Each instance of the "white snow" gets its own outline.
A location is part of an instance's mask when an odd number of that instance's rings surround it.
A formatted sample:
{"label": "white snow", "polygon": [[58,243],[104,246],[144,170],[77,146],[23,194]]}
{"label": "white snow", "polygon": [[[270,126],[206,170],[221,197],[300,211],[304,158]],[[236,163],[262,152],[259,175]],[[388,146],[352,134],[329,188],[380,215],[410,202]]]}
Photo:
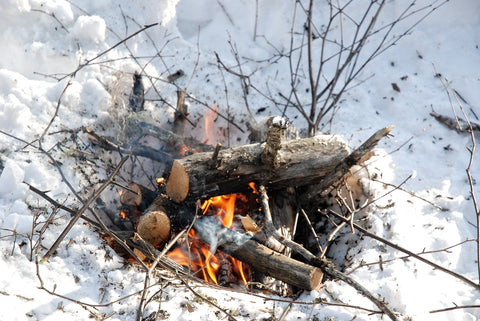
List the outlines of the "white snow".
{"label": "white snow", "polygon": [[[227,115],[230,111],[243,131],[252,114],[258,123],[271,116],[287,116],[296,127],[305,131],[308,125],[295,108],[289,107],[286,115],[257,89],[283,103],[277,93],[290,93],[290,67],[285,54],[289,52],[294,1],[258,0],[231,1],[213,0],[77,1],[6,0],[0,9],[0,184],[0,320],[89,320],[92,316],[114,320],[135,319],[145,275],[139,268],[128,265],[108,247],[93,228],[81,220],[73,227],[52,258],[36,266],[32,248],[41,241],[40,256],[53,244],[69,220],[69,214],[60,210],[39,241],[39,230],[55,209],[50,204],[29,190],[27,183],[39,188],[58,202],[74,208],[81,205],[66,181],[84,198],[94,192],[92,185],[106,178],[111,169],[95,158],[89,160],[96,170],[84,172],[75,147],[91,153],[87,137],[81,133],[74,139],[71,133],[83,126],[93,126],[113,137],[122,137],[120,130],[124,124],[111,122],[126,119],[132,72],[143,71],[152,77],[157,92],[145,76],[146,99],[144,118],[168,128],[173,117],[173,110],[158,100],[158,92],[167,103],[175,105],[177,87],[165,81],[168,75],[182,68],[186,75],[177,80],[176,85],[210,106],[219,105],[219,114]],[[357,146],[379,128],[394,124],[393,137],[382,140],[368,166],[368,172],[359,174],[366,190],[377,199],[411,176],[399,189],[381,198],[366,211],[368,230],[416,253],[427,252],[421,256],[478,283],[476,217],[466,173],[472,145],[470,135],[446,128],[430,115],[431,111],[450,117],[463,116],[455,99],[452,104],[436,72],[447,78],[457,93],[469,119],[478,124],[480,100],[480,1],[457,0],[448,2],[425,19],[394,46],[376,58],[358,77],[362,81],[346,92],[339,102],[333,122],[321,124],[322,131],[343,135],[352,147]],[[345,260],[346,273],[387,302],[405,320],[480,320],[480,308],[462,308],[435,313],[429,311],[463,305],[480,305],[480,292],[455,278],[367,237],[350,236],[346,228],[342,241],[348,244],[333,251],[336,260]],[[371,315],[365,310],[317,304],[322,299],[378,310],[373,304],[341,281],[327,281],[321,290],[304,293],[283,320],[386,320],[385,316]],[[225,314],[197,298],[176,280],[150,289],[158,295],[147,307],[144,317],[154,311],[170,320],[224,320]],[[261,320],[280,316],[289,304],[273,296],[259,297],[227,290],[195,287],[198,292],[214,301],[238,320]],[[246,143],[248,134],[230,125],[230,136],[226,136],[228,124],[222,117],[216,117],[214,130],[223,146]],[[189,100],[190,117],[199,126],[186,130],[194,137],[204,139],[203,116],[210,112],[204,106]],[[216,52],[224,65],[237,72],[237,58],[242,62],[242,71],[255,88],[250,87],[247,110],[239,78],[219,67]],[[400,15],[410,2],[388,0],[378,23],[387,24]],[[307,70],[299,70],[299,99],[306,102],[310,98]],[[48,132],[42,139],[42,150],[49,151],[59,163],[59,169],[38,148],[38,140],[56,112],[59,99],[61,104]],[[360,16],[368,1],[354,1],[349,8],[352,18]],[[153,23],[157,25],[106,52],[112,46],[144,26]],[[415,16],[398,23],[398,34],[419,17]],[[476,152],[471,172],[475,182],[480,176]],[[417,9],[439,1],[420,0],[415,4]],[[316,17],[328,21],[328,10],[326,6]],[[73,78],[67,76],[91,58],[90,64],[78,70]],[[298,13],[297,28],[305,22],[304,13]],[[367,50],[379,42],[378,36],[366,44]],[[55,296],[41,289],[39,275],[45,288],[59,295]],[[115,163],[119,160],[103,154],[103,159]],[[104,192],[114,197],[115,189]],[[396,83],[400,91],[393,90],[392,83]],[[347,32],[345,41],[354,36]],[[343,28],[352,27],[347,20]]]}

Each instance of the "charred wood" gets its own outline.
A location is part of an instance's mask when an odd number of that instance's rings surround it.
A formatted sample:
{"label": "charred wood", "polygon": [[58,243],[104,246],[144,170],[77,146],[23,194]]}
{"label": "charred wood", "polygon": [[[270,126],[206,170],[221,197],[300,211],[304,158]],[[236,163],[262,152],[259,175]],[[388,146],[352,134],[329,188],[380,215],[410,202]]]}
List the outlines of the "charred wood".
{"label": "charred wood", "polygon": [[133,76],[133,85],[132,92],[130,95],[129,100],[130,108],[135,112],[143,111],[144,109],[144,86],[142,81],[142,77],[139,73],[135,72]]}

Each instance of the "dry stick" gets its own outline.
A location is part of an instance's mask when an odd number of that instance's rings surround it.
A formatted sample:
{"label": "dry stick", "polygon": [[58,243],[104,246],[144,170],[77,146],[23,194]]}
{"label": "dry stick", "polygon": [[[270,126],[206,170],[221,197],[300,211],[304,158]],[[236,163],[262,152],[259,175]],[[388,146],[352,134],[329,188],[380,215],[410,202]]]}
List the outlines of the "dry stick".
{"label": "dry stick", "polygon": [[228,316],[228,320],[235,321],[237,320],[233,315],[226,310],[222,308],[216,303],[200,294],[192,288],[184,278],[180,278],[180,279],[187,289],[191,291],[194,295],[204,301],[213,306],[223,313]]}
{"label": "dry stick", "polygon": [[300,208],[300,212],[305,220],[306,220],[308,226],[316,242],[317,247],[319,251],[320,254],[321,252],[321,257],[323,257],[325,252],[321,245],[319,241],[319,237],[316,232],[307,214],[303,208]]}
{"label": "dry stick", "polygon": [[66,33],[69,33],[68,29],[66,29],[65,25],[56,17],[55,13],[51,12],[43,11],[45,10],[35,9],[31,9],[32,12],[39,12],[47,15],[52,17],[60,26]]}
{"label": "dry stick", "polygon": [[284,245],[289,247],[298,254],[305,258],[312,265],[320,268],[325,273],[333,278],[341,280],[351,286],[377,306],[382,312],[389,316],[391,320],[398,320],[395,314],[387,305],[387,304],[376,297],[360,284],[343,273],[336,268],[333,263],[324,258],[319,258],[315,256],[309,251],[299,244],[293,241],[285,239],[285,238],[277,233],[273,224],[272,218],[268,203],[268,196],[264,186],[260,184],[259,189],[261,205],[264,212],[266,229],[269,234],[271,235]]}
{"label": "dry stick", "polygon": [[156,257],[154,261],[150,266],[146,272],[144,283],[144,290],[142,294],[137,312],[137,321],[143,321],[143,313],[147,303],[146,298],[148,294],[148,289],[150,285],[150,279],[153,278],[153,272],[156,268],[160,261],[173,245],[177,242],[179,238],[183,236],[186,231],[187,230],[183,230],[174,237]]}
{"label": "dry stick", "polygon": [[46,127],[38,140],[39,144],[39,147],[42,148],[42,143],[43,139],[46,134],[48,130],[51,126],[52,125],[54,120],[58,114],[59,109],[61,105],[61,100],[65,93],[67,89],[71,84],[71,83],[72,82],[68,81],[61,93],[59,98],[57,102],[57,105],[54,114],[50,120],[49,124]]}
{"label": "dry stick", "polygon": [[383,185],[393,187],[397,189],[410,195],[411,196],[421,200],[436,208],[441,211],[446,212],[444,211],[449,211],[449,209],[438,205],[430,201],[423,197],[416,195],[415,193],[400,187],[396,186],[393,184],[383,181],[380,180],[376,178],[371,178],[371,180],[382,184]]}
{"label": "dry stick", "polygon": [[241,83],[241,87],[243,92],[243,97],[247,111],[251,119],[255,119],[250,109],[248,100],[247,96],[249,93],[249,88],[251,84],[250,78],[258,69],[255,70],[248,75],[244,74],[242,69],[240,59],[238,55],[238,51],[235,44],[233,45],[229,36],[228,42],[230,46],[232,52],[236,61],[239,72],[236,72],[226,66],[221,60],[217,52],[215,52],[216,58],[218,63],[229,73],[238,77],[239,77]]}
{"label": "dry stick", "polygon": [[[25,182],[22,183],[26,184],[29,188],[29,189],[43,198],[57,208],[61,209],[73,215],[77,213],[76,211],[68,207],[63,204],[61,204],[50,197],[44,192],[29,184]],[[98,223],[83,215],[81,215],[81,218],[91,224],[97,227],[101,227]]]}
{"label": "dry stick", "polygon": [[465,305],[461,306],[455,305],[456,306],[446,308],[429,311],[429,313],[434,313],[445,312],[454,310],[459,309],[477,308],[480,308],[480,305]]}
{"label": "dry stick", "polygon": [[[357,224],[353,223],[354,228],[359,231],[366,235],[399,251],[405,253],[410,256],[420,261],[454,277],[471,286],[479,290],[480,290],[480,285],[465,277],[459,274],[441,266],[418,255],[398,245],[391,242],[368,231]],[[329,215],[330,214],[343,221],[349,223],[349,219],[346,218],[332,211],[329,211]]]}
{"label": "dry stick", "polygon": [[[389,263],[398,260],[404,260],[410,258],[408,257],[410,256],[406,255],[405,256],[393,257],[395,258],[385,260],[385,259],[380,260],[375,262],[367,262],[369,263],[362,262],[356,267],[349,270],[348,274],[352,273],[358,269],[365,267],[376,265]],[[476,242],[476,239],[467,239],[465,240],[450,246],[441,249],[435,250],[423,251],[416,254],[421,255],[443,252],[450,253],[452,253],[448,251],[453,248],[464,244],[468,242]]]}
{"label": "dry stick", "polygon": [[[313,12],[314,0],[309,0],[309,8],[307,12],[307,29],[308,34],[307,45],[308,72],[310,86],[311,102],[309,119],[313,121],[314,117],[315,119],[317,104],[318,100],[316,98],[318,86],[318,82],[315,81],[314,73],[313,60],[313,48],[312,17]],[[314,136],[316,132],[316,127],[309,124],[309,136]],[[320,64],[320,68],[322,68],[323,64]],[[325,44],[325,41],[322,43]]]}
{"label": "dry stick", "polygon": [[[476,142],[474,133],[472,125],[470,122],[468,117],[465,112],[461,103],[456,95],[454,90],[452,90],[455,97],[457,103],[465,118],[465,120],[468,126],[468,131],[470,134],[472,145],[472,147],[466,147],[470,154],[469,163],[466,169],[472,200],[476,216],[477,230],[477,269],[479,281],[479,287],[480,285],[480,210],[475,195],[473,177],[472,179],[471,170],[474,159],[474,155],[476,147]],[[445,77],[445,83],[441,77],[440,80],[448,96],[449,101],[453,111],[455,112],[449,90],[451,86],[448,80]],[[456,116],[458,127],[461,128],[460,124]],[[435,69],[436,74],[438,74],[436,71]]]}
{"label": "dry stick", "polygon": [[107,186],[109,186],[125,162],[128,160],[130,156],[127,156],[122,159],[115,170],[108,178],[105,182],[84,204],[71,220],[64,230],[52,246],[47,252],[42,259],[42,261],[47,260],[53,253],[58,247],[61,242],[77,221],[89,207],[91,203],[95,201],[100,195]]}
{"label": "dry stick", "polygon": [[476,216],[477,228],[477,266],[479,283],[480,285],[480,212],[478,204],[476,198],[474,188],[474,181],[471,174],[471,169],[474,161],[474,157],[476,146],[476,142],[473,129],[471,124],[461,104],[459,104],[460,107],[468,124],[469,128],[470,138],[471,136],[472,147],[466,147],[470,154],[469,162],[468,166],[466,170],[467,175],[470,189],[470,194],[471,194]]}
{"label": "dry stick", "polygon": [[79,64],[77,68],[72,72],[66,76],[62,78],[59,79],[62,80],[69,76],[74,77],[78,71],[79,71],[88,65],[93,61],[99,58],[130,39],[150,28],[155,26],[159,24],[160,23],[152,23],[154,24],[145,25],[144,27],[123,39],[116,43],[116,44],[100,53],[96,56],[93,58],[86,60],[84,64]]}

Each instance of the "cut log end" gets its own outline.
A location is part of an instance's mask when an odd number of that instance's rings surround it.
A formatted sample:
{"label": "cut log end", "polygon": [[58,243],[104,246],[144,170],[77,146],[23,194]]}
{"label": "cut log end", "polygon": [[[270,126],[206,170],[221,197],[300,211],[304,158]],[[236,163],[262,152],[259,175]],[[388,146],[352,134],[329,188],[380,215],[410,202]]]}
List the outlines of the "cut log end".
{"label": "cut log end", "polygon": [[170,233],[170,221],[167,215],[162,211],[158,210],[154,211],[148,212],[146,216],[142,217],[137,227],[137,233],[147,242],[155,246],[161,245],[166,242],[169,237]]}
{"label": "cut log end", "polygon": [[186,171],[183,165],[176,159],[173,163],[170,175],[166,184],[166,193],[174,202],[179,203],[185,200],[188,194],[189,190],[189,176]]}

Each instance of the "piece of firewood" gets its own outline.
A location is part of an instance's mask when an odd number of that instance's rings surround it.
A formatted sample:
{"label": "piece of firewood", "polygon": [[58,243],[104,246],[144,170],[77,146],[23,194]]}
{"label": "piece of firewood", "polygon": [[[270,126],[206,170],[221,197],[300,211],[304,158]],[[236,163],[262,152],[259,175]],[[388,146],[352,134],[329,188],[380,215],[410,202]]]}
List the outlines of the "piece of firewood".
{"label": "piece of firewood", "polygon": [[182,165],[178,160],[174,160],[168,180],[165,187],[167,195],[175,202],[178,203],[182,202],[186,198],[189,191],[189,177]]}
{"label": "piece of firewood", "polygon": [[[213,152],[208,152],[193,154],[175,161],[175,166],[172,170],[167,182],[170,186],[167,194],[177,201],[192,200],[227,194],[248,191],[248,182],[259,182],[265,184],[271,190],[276,190],[291,186],[295,187],[313,184],[318,182],[335,168],[348,154],[348,148],[337,136],[327,135],[282,142],[279,148],[274,152],[275,160],[266,164],[262,161],[266,143],[260,144],[251,144],[219,151],[214,166],[212,166]],[[185,184],[176,184],[176,177],[188,177],[188,191],[185,190]],[[177,198],[178,195],[186,195],[185,199]]]}
{"label": "piece of firewood", "polygon": [[167,241],[170,235],[170,220],[168,216],[163,208],[159,208],[158,210],[152,211],[147,215],[143,217],[140,220],[137,227],[137,233],[146,241],[154,246],[161,245]]}
{"label": "piece of firewood", "polygon": [[288,257],[270,249],[244,234],[239,233],[225,227],[210,217],[203,217],[196,220],[193,226],[197,236],[205,242],[218,249],[247,264],[253,269],[283,281],[298,288],[308,290],[315,290],[319,289],[323,277],[323,273],[320,269]]}
{"label": "piece of firewood", "polygon": [[[195,208],[188,203],[177,204],[161,193],[146,210],[140,218],[137,228],[137,233],[145,240],[154,246],[159,246],[166,242],[170,235],[178,232],[186,228],[193,222],[195,214]],[[153,224],[151,228],[148,225]]]}

